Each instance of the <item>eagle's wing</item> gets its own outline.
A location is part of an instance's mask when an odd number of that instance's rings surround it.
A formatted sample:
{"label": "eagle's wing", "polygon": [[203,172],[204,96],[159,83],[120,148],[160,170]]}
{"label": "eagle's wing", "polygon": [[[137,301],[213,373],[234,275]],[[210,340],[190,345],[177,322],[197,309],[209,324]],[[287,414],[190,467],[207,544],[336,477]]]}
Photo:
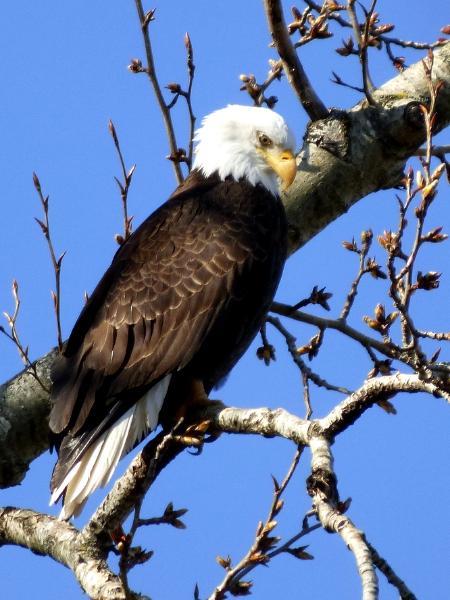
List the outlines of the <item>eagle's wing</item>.
{"label": "eagle's wing", "polygon": [[52,370],[52,409],[49,425],[56,435],[59,457],[52,478],[52,502],[65,493],[63,518],[78,513],[92,490],[107,483],[119,459],[150,429],[154,428],[171,379],[199,373],[208,390],[229,371],[245,350],[256,333],[277,286],[286,252],[286,220],[280,201],[263,189],[243,182],[205,180],[199,185],[191,174],[187,184],[141,225],[119,250],[79,317],[64,349]]}
{"label": "eagle's wing", "polygon": [[207,333],[226,304],[233,300],[233,294],[239,294],[246,277],[254,262],[264,263],[268,255],[264,247],[255,247],[255,240],[262,240],[267,232],[255,231],[255,220],[228,211],[214,200],[215,194],[208,189],[195,189],[176,196],[150,216],[121,248],[80,315],[62,355],[53,368],[53,406],[50,422],[51,429],[58,434],[75,436],[87,427],[90,431],[100,423],[108,424],[108,413],[113,421],[118,419],[117,400],[121,395],[122,412],[149,388],[170,373],[182,369],[198,351]]}

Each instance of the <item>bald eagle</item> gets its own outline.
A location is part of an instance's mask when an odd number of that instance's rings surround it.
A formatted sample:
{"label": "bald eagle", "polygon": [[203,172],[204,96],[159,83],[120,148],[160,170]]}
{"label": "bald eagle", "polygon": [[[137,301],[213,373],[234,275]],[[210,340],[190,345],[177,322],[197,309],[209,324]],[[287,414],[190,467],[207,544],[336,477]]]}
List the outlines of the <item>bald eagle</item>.
{"label": "bald eagle", "polygon": [[232,105],[206,116],[196,134],[195,159],[191,173],[166,202],[150,215],[120,248],[83,309],[63,350],[52,368],[52,382],[50,427],[54,434],[59,455],[51,481],[51,504],[64,497],[60,518],[66,519],[79,514],[90,494],[109,481],[120,459],[161,422],[167,423],[189,403],[206,399],[211,390],[226,376],[248,347],[261,325],[280,280],[287,249],[287,228],[285,214],[278,193],[278,178],[286,188],[295,178],[294,137],[282,117],[267,108]]}

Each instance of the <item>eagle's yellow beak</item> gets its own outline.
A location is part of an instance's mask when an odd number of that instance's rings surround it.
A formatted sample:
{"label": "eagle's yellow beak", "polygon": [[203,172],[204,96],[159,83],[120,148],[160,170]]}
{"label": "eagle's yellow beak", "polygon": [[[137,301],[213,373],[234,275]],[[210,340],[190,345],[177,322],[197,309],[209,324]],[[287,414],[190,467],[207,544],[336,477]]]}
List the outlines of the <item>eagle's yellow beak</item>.
{"label": "eagle's yellow beak", "polygon": [[282,181],[282,191],[286,190],[293,182],[295,178],[297,170],[297,166],[295,157],[293,153],[290,149],[281,149],[276,147],[262,149],[260,150],[266,162]]}

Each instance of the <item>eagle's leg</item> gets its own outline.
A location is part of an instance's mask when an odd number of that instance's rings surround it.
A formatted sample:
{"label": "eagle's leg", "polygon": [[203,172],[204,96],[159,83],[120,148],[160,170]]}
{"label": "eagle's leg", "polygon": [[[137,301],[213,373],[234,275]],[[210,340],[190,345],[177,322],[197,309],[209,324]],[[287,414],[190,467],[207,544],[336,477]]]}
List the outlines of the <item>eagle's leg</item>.
{"label": "eagle's leg", "polygon": [[178,423],[182,422],[184,430],[176,436],[177,440],[186,445],[200,448],[203,444],[205,440],[205,436],[208,432],[212,440],[216,434],[210,431],[210,425],[211,423],[207,417],[200,416],[207,408],[212,406],[221,407],[225,406],[221,401],[209,399],[202,380],[194,377],[185,377],[179,379],[169,392],[160,415],[164,428],[171,427]]}

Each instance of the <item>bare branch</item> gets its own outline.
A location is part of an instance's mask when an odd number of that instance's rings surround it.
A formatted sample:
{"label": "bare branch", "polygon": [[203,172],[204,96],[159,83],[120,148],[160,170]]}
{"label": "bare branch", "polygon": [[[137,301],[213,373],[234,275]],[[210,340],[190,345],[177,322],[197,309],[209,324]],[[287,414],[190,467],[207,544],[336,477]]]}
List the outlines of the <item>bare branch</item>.
{"label": "bare branch", "polygon": [[58,347],[61,351],[63,342],[62,339],[60,313],[61,288],[60,279],[62,261],[66,253],[65,250],[57,259],[55,253],[50,231],[49,216],[49,196],[44,197],[41,187],[41,185],[36,173],[33,173],[33,180],[34,186],[38,194],[44,213],[44,221],[35,218],[47,242],[54,271],[55,277],[55,292],[52,292],[52,296],[56,318],[57,332],[57,339]]}
{"label": "bare branch", "polygon": [[312,121],[328,117],[329,112],[314,90],[299,59],[290,39],[279,0],[264,0],[264,6],[272,38],[278,53],[282,61],[284,70],[290,84],[308,115]]}
{"label": "bare branch", "polygon": [[[147,74],[154,91],[157,102],[163,118],[169,143],[170,153],[169,157],[172,162],[177,182],[179,185],[183,180],[183,176],[179,160],[178,159],[179,149],[176,140],[175,132],[170,112],[162,94],[161,88],[157,77],[149,31],[150,22],[154,19],[154,9],[145,14],[141,0],[135,0],[136,7],[138,14],[145,47],[147,63],[147,67],[143,68],[138,65],[139,61],[132,63],[130,70],[134,72],[144,72]],[[137,65],[133,70],[133,64]]]}
{"label": "bare branch", "polygon": [[84,544],[77,529],[68,523],[40,513],[29,510],[8,507],[0,509],[0,545],[12,544],[31,549],[34,553],[51,557],[71,570],[84,590],[92,600],[128,600],[120,579],[108,568],[105,555],[92,545]]}
{"label": "bare branch", "polygon": [[[254,542],[246,554],[236,565],[232,567],[230,557],[226,558],[218,557],[217,562],[227,571],[221,583],[213,591],[207,600],[221,600],[227,597],[225,593],[229,592],[233,595],[247,595],[252,585],[251,581],[245,581],[241,579],[257,566],[262,564],[266,565],[276,555],[273,550],[270,554],[268,550],[274,547],[278,542],[280,538],[269,535],[277,525],[275,518],[282,509],[283,505],[281,497],[289,483],[298,465],[303,449],[299,448],[296,452],[288,471],[281,485],[274,479],[274,494],[267,518],[264,523],[259,521]],[[284,545],[284,551],[288,551],[288,547]]]}
{"label": "bare branch", "polygon": [[400,600],[417,600],[416,596],[413,594],[402,579],[398,577],[386,560],[380,556],[374,547],[368,542],[366,542],[371,554],[373,563],[385,576],[388,582],[398,589],[400,596]]}
{"label": "bare branch", "polygon": [[375,106],[376,102],[372,94],[374,87],[369,74],[368,57],[369,30],[373,13],[377,0],[372,0],[372,3],[368,12],[367,12],[362,33],[361,32],[361,27],[356,14],[355,5],[355,0],[348,0],[347,8],[355,37],[358,45],[358,53],[362,69],[362,76],[364,93],[368,102],[371,106]]}
{"label": "bare branch", "polygon": [[338,331],[360,343],[364,348],[371,347],[375,349],[382,354],[390,358],[396,358],[399,353],[401,354],[400,349],[392,343],[388,344],[370,337],[360,332],[339,319],[330,319],[309,314],[302,311],[293,311],[290,306],[277,302],[273,302],[271,306],[271,311],[294,320],[316,326],[320,329],[325,329],[329,328]]}
{"label": "bare branch", "polygon": [[346,320],[351,310],[357,294],[358,292],[358,287],[363,275],[369,271],[366,266],[366,259],[371,246],[373,235],[372,231],[368,230],[363,232],[361,236],[362,246],[358,252],[359,256],[359,269],[356,277],[351,286],[351,288],[348,294],[343,308],[339,317],[339,320]]}
{"label": "bare branch", "polygon": [[186,32],[184,40],[187,55],[188,87],[186,93],[184,94],[188,110],[190,127],[189,130],[189,137],[187,162],[190,171],[192,167],[193,157],[193,148],[196,118],[193,111],[192,102],[192,88],[194,80],[195,68],[192,43],[189,34]]}
{"label": "bare branch", "polygon": [[[341,513],[337,504],[338,498],[333,496],[338,493],[335,489],[336,479],[333,469],[333,460],[329,443],[324,437],[313,437],[310,442],[310,447],[312,455],[312,473],[308,480],[308,492],[311,496],[316,513],[323,527],[330,532],[338,533],[346,545],[354,555],[362,585],[362,600],[378,600],[378,581],[372,561],[372,556],[364,535],[352,522],[349,518]],[[331,491],[327,492],[330,485]]]}
{"label": "bare branch", "polygon": [[126,167],[115,127],[111,119],[108,123],[108,128],[113,140],[119,159],[121,167],[123,180],[122,182],[116,177],[114,178],[120,190],[123,214],[123,235],[116,234],[115,239],[120,244],[124,243],[130,236],[132,231],[132,223],[133,217],[128,217],[128,194],[134,172],[136,165],[133,165],[128,171]]}
{"label": "bare branch", "polygon": [[297,445],[309,445],[311,436],[318,435],[328,438],[335,436],[349,427],[367,410],[375,403],[386,396],[400,392],[414,393],[419,392],[425,392],[450,402],[450,392],[443,391],[435,384],[423,381],[416,375],[398,374],[373,378],[365,381],[361,387],[337,405],[325,416],[319,419],[309,421],[296,416],[281,408],[271,410],[267,408],[245,409],[230,407],[224,408],[210,407],[200,412],[198,417],[210,419],[212,429],[228,433],[236,433],[257,434],[265,437],[276,436],[291,440]]}
{"label": "bare branch", "polygon": [[323,387],[328,390],[346,394],[350,394],[352,392],[344,387],[331,384],[311,370],[304,362],[301,357],[296,345],[296,339],[282,324],[279,319],[268,316],[265,321],[272,325],[282,334],[285,339],[288,350],[295,364],[298,366],[304,377],[311,381],[319,387]]}
{"label": "bare branch", "polygon": [[115,484],[113,488],[95,512],[81,534],[87,539],[97,539],[109,542],[108,533],[115,531],[139,503],[161,470],[187,446],[175,441],[173,430],[167,434],[161,433],[149,442],[130,464],[126,472]]}
{"label": "bare branch", "polygon": [[29,348],[24,346],[19,336],[17,328],[17,321],[19,314],[21,301],[20,301],[18,281],[13,280],[12,287],[12,294],[15,302],[14,311],[12,315],[5,311],[4,310],[3,314],[7,321],[10,328],[10,334],[5,330],[3,326],[0,326],[0,333],[3,333],[16,347],[20,357],[27,370],[35,379],[46,393],[50,392],[39,375],[35,363],[31,362],[29,358]]}

